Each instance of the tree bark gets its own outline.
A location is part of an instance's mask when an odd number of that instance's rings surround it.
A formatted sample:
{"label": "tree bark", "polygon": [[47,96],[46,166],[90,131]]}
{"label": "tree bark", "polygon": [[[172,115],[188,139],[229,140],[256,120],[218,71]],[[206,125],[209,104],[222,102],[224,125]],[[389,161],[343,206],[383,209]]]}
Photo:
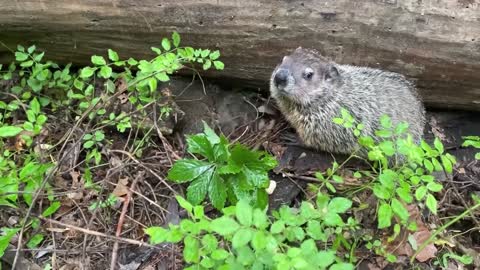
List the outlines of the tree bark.
{"label": "tree bark", "polygon": [[[208,72],[207,76],[240,80],[242,84],[266,88],[272,70],[285,54],[299,46],[314,48],[338,63],[370,66],[402,73],[416,82],[426,105],[431,107],[480,110],[480,0],[304,0],[241,0],[155,0],[63,0],[16,1],[4,0],[0,2],[0,40],[12,49],[16,44],[35,45],[46,52],[46,58],[63,63],[88,64],[92,54],[105,54],[108,48],[118,51],[120,56],[141,58],[152,54],[150,46],[159,46],[162,36],[170,36],[174,29],[181,34],[183,45],[221,50],[226,69],[221,72]],[[5,62],[11,59],[11,52],[0,45],[0,61]]]}

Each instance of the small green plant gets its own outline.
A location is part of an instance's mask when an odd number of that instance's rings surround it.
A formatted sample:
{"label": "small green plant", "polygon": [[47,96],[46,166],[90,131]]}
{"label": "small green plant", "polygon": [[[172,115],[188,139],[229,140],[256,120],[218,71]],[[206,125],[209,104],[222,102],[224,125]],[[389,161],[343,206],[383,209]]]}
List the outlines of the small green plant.
{"label": "small green plant", "polygon": [[223,135],[219,136],[204,122],[204,132],[199,134],[187,136],[188,151],[203,158],[203,160],[195,159],[184,159],[177,161],[168,173],[168,179],[178,183],[191,182],[187,190],[187,199],[195,205],[199,204],[208,196],[214,207],[221,210],[225,205],[227,199],[231,204],[235,204],[239,199],[244,199],[261,208],[265,208],[268,202],[268,196],[265,190],[269,185],[268,171],[274,168],[277,164],[276,160],[265,152],[253,151],[238,143],[231,145]]}
{"label": "small green plant", "polygon": [[[463,147],[467,147],[469,146],[473,147],[477,149],[480,149],[480,136],[466,136],[462,138],[465,140],[463,144],[462,145]],[[480,152],[479,152],[475,154],[475,158],[478,160],[480,160]]]}
{"label": "small green plant", "polygon": [[[346,229],[354,225],[353,218],[345,222],[340,215],[347,212],[353,203],[349,200],[341,197],[331,198],[325,195],[319,194],[316,205],[304,201],[300,209],[295,209],[284,206],[273,214],[273,220],[269,219],[265,210],[252,207],[248,201],[242,199],[234,206],[227,207],[222,210],[223,215],[214,219],[210,219],[205,216],[203,206],[194,206],[181,197],[177,197],[177,201],[188,213],[191,218],[182,220],[179,225],[171,225],[167,228],[159,227],[151,227],[144,230],[150,237],[150,243],[155,244],[166,242],[176,243],[183,240],[184,248],[183,252],[184,260],[189,266],[183,269],[316,269],[347,270],[354,269],[354,264],[345,261],[338,251],[340,239],[345,240],[342,234]],[[334,246],[326,245],[333,240]]]}

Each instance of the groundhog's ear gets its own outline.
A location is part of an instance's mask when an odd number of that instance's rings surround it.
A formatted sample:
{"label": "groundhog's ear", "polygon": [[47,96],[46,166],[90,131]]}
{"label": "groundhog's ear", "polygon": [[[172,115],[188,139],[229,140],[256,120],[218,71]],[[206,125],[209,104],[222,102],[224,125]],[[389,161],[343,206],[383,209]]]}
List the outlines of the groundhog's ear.
{"label": "groundhog's ear", "polygon": [[328,64],[326,70],[325,76],[325,80],[333,80],[337,79],[340,75],[338,70],[335,66],[334,64]]}

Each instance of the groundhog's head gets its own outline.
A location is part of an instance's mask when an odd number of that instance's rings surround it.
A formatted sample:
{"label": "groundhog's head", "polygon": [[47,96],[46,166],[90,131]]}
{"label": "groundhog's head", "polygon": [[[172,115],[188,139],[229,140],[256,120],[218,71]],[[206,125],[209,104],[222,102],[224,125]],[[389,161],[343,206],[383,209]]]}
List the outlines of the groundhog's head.
{"label": "groundhog's head", "polygon": [[334,63],[330,62],[316,51],[299,47],[291,54],[284,57],[281,63],[277,66],[272,74],[270,84],[270,89],[271,93],[274,98],[283,100],[287,99],[299,104],[307,105],[317,100],[330,96],[335,84],[340,83],[340,75]]}

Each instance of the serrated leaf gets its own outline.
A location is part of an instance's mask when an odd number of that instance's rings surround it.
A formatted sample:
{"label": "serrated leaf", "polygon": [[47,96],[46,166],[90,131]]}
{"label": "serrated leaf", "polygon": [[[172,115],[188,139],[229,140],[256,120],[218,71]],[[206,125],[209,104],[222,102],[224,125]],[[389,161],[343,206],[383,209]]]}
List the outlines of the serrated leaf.
{"label": "serrated leaf", "polygon": [[80,77],[83,78],[87,78],[91,77],[94,73],[96,69],[94,68],[89,67],[84,67],[81,71],[80,73]]}
{"label": "serrated leaf", "polygon": [[212,63],[210,60],[206,60],[203,65],[203,70],[207,70],[211,67]]}
{"label": "serrated leaf", "polygon": [[392,127],[392,124],[391,119],[388,115],[384,114],[385,115],[382,115],[380,119],[380,123],[383,128],[388,129]]}
{"label": "serrated leaf", "polygon": [[155,75],[155,76],[158,80],[162,82],[166,82],[170,80],[168,74],[167,76],[166,72],[161,72]]}
{"label": "serrated leaf", "polygon": [[237,231],[240,227],[240,226],[236,221],[229,217],[224,216],[216,219],[211,222],[211,224],[210,228],[215,232],[223,236],[231,235]]}
{"label": "serrated leaf", "polygon": [[215,172],[213,175],[208,188],[209,197],[212,204],[215,208],[219,210],[223,209],[224,206],[226,201],[227,195],[226,186],[222,178]]}
{"label": "serrated leaf", "polygon": [[213,251],[211,255],[212,259],[217,260],[219,261],[224,260],[228,257],[229,257],[230,253],[223,249],[216,249],[218,250]]}
{"label": "serrated leaf", "polygon": [[208,170],[212,168],[212,164],[202,161],[190,159],[182,159],[184,160],[179,160],[175,162],[175,163],[168,173],[167,177],[168,179],[179,183],[191,181],[195,179],[202,174]]}
{"label": "serrated leaf", "polygon": [[171,48],[171,44],[169,39],[167,38],[163,38],[161,43],[162,47],[164,50],[169,51]]}
{"label": "serrated leaf", "polygon": [[337,213],[329,212],[324,216],[324,224],[328,226],[336,227],[337,226],[341,226],[344,224],[342,219],[341,218]]}
{"label": "serrated leaf", "polygon": [[260,230],[259,230],[255,232],[251,241],[251,245],[257,252],[266,248],[266,241],[267,239],[264,231]]}
{"label": "serrated leaf", "polygon": [[324,268],[326,268],[333,263],[334,263],[336,256],[335,257],[335,252],[331,251],[319,251],[315,256],[313,260],[317,266],[323,269]]}
{"label": "serrated leaf", "polygon": [[236,208],[236,217],[239,222],[243,225],[248,227],[251,226],[253,217],[253,210],[250,204],[245,200],[241,200],[237,203]]}
{"label": "serrated leaf", "polygon": [[119,58],[118,53],[110,49],[108,49],[108,56],[110,60],[114,62],[119,61]]}
{"label": "serrated leaf", "polygon": [[338,197],[334,197],[329,203],[327,209],[328,207],[328,211],[330,211],[334,213],[345,213],[352,205],[352,201],[346,198]]}
{"label": "serrated leaf", "polygon": [[391,203],[391,207],[393,211],[403,222],[407,222],[409,217],[409,215],[408,211],[400,201],[395,198],[393,198]]}
{"label": "serrated leaf", "polygon": [[186,263],[198,263],[200,259],[200,244],[198,240],[191,235],[188,235],[184,240],[183,257]]}
{"label": "serrated leaf", "polygon": [[0,128],[0,138],[4,138],[13,137],[19,134],[23,129],[19,127],[13,126],[3,126],[1,127]]}
{"label": "serrated leaf", "polygon": [[413,198],[411,194],[410,193],[410,187],[400,187],[396,189],[396,192],[400,199],[401,198],[404,202],[408,203],[411,203],[413,200]]}
{"label": "serrated leaf", "polygon": [[211,52],[209,56],[210,60],[213,60],[211,61],[218,59],[220,56],[220,52],[217,50],[213,51],[212,54]]}
{"label": "serrated leaf", "polygon": [[101,65],[106,65],[106,62],[103,56],[94,55],[92,56],[91,57],[91,61],[94,65],[103,66]]}
{"label": "serrated leaf", "polygon": [[113,72],[111,67],[107,66],[102,66],[100,69],[99,73],[98,74],[99,77],[107,79],[111,77],[112,73]]}
{"label": "serrated leaf", "polygon": [[29,56],[28,54],[21,52],[15,52],[15,56],[16,60],[17,61],[21,62],[27,60]]}
{"label": "serrated leaf", "polygon": [[178,35],[178,32],[174,31],[172,34],[172,39],[174,47],[178,47],[180,43],[180,39],[181,40],[179,33]]}
{"label": "serrated leaf", "polygon": [[233,248],[237,249],[241,247],[245,246],[249,243],[253,236],[253,231],[249,228],[242,228],[235,233],[232,239],[232,244]]}
{"label": "serrated leaf", "polygon": [[373,187],[373,190],[374,194],[377,198],[384,199],[390,199],[392,196],[392,191],[388,189],[383,187],[383,186],[379,184],[375,184]]}
{"label": "serrated leaf", "polygon": [[213,177],[215,173],[215,169],[211,166],[210,169],[201,174],[192,181],[187,189],[187,198],[192,204],[197,205],[201,203],[205,198],[207,194],[209,188]]}
{"label": "serrated leaf", "polygon": [[433,195],[429,193],[428,193],[426,197],[425,204],[430,211],[435,215],[437,214],[437,201]]}
{"label": "serrated leaf", "polygon": [[279,221],[275,221],[270,228],[270,232],[273,234],[277,234],[283,232],[285,229],[285,222],[281,220],[277,220]]}
{"label": "serrated leaf", "polygon": [[378,228],[380,229],[387,228],[391,226],[391,221],[393,214],[392,209],[389,204],[383,203],[382,203],[379,208],[378,213]]}
{"label": "serrated leaf", "polygon": [[224,63],[220,61],[214,61],[213,63],[216,69],[219,70],[223,70],[224,68]]}

